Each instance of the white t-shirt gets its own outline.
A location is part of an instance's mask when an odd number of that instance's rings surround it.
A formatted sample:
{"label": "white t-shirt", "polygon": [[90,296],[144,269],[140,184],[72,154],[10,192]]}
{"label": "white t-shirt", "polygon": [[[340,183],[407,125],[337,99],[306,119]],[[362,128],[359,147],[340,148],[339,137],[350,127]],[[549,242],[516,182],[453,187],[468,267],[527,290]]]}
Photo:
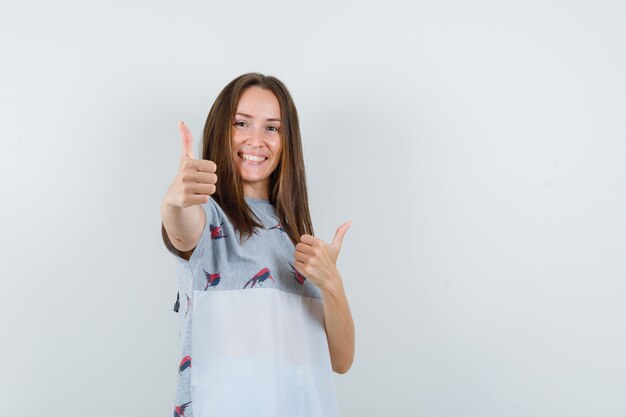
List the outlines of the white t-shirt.
{"label": "white t-shirt", "polygon": [[245,197],[246,202],[265,228],[256,230],[249,239],[240,244],[239,235],[219,205],[211,198],[202,206],[206,214],[207,222],[201,238],[188,262],[176,254],[180,301],[178,309],[182,350],[180,358],[174,416],[199,417],[339,417],[338,408],[325,328],[321,290],[294,269],[294,246],[280,224],[274,208],[269,201]]}

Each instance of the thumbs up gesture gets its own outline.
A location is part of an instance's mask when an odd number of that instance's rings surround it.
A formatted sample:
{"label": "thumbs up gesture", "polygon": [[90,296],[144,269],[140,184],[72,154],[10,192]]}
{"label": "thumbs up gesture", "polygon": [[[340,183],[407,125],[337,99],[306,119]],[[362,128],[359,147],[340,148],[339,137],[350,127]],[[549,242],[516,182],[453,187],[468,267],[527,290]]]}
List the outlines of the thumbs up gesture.
{"label": "thumbs up gesture", "polygon": [[180,158],[180,166],[177,174],[166,193],[165,200],[165,204],[183,208],[208,202],[209,196],[215,193],[217,180],[216,169],[216,164],[212,161],[194,158],[192,135],[186,124],[180,122],[178,126],[182,137],[182,150]]}
{"label": "thumbs up gesture", "polygon": [[301,273],[308,279],[321,289],[325,289],[334,285],[335,281],[341,279],[336,267],[336,263],[341,247],[344,235],[352,222],[350,221],[339,226],[331,243],[329,244],[318,238],[309,234],[305,234],[300,237],[300,241],[295,247],[294,257],[296,270]]}

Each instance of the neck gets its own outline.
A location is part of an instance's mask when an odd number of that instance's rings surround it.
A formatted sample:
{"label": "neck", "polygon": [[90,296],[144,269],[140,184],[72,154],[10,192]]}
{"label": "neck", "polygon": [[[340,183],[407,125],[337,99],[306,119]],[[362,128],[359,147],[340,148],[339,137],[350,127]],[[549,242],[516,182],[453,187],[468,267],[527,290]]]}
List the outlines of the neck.
{"label": "neck", "polygon": [[261,184],[252,184],[244,182],[243,188],[244,196],[257,199],[265,200],[269,200],[269,192],[267,183]]}

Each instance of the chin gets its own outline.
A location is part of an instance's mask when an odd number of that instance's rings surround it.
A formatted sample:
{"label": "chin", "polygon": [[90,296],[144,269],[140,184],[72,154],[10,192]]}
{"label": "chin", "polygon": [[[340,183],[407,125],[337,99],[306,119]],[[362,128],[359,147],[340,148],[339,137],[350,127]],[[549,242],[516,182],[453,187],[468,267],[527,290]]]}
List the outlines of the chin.
{"label": "chin", "polygon": [[243,180],[249,182],[256,182],[268,180],[271,177],[272,171],[267,172],[263,172],[255,171],[251,170],[249,171],[240,167],[239,173]]}
{"label": "chin", "polygon": [[247,176],[242,176],[242,178],[244,182],[253,183],[261,182],[269,180],[269,176],[261,177],[253,176],[255,177]]}

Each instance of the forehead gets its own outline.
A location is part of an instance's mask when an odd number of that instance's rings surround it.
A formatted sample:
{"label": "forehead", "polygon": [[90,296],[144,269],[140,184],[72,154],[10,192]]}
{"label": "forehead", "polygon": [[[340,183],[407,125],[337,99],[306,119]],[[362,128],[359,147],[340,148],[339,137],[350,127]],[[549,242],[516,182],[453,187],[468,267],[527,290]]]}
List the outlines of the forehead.
{"label": "forehead", "polygon": [[277,97],[269,90],[261,88],[256,86],[252,86],[243,91],[237,104],[236,112],[248,114],[254,118],[266,119],[271,118],[277,119],[280,118],[280,106]]}

